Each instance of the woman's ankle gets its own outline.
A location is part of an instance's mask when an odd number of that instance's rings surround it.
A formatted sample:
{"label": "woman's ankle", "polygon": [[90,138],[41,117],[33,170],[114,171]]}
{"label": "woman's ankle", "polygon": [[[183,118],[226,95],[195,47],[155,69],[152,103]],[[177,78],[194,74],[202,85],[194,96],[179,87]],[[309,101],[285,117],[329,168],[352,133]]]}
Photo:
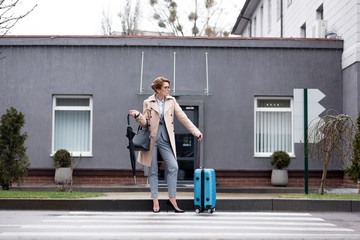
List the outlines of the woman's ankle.
{"label": "woman's ankle", "polygon": [[153,198],[153,208],[155,209],[159,209],[159,202],[158,198]]}

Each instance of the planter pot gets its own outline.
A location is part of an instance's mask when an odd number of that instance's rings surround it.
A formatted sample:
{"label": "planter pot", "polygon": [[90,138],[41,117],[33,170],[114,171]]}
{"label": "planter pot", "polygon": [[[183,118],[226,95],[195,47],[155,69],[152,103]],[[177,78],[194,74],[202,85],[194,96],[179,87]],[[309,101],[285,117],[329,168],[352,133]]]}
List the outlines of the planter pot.
{"label": "planter pot", "polygon": [[287,186],[288,182],[288,171],[286,170],[273,169],[272,171],[271,180],[272,185],[277,186]]}
{"label": "planter pot", "polygon": [[55,175],[55,182],[58,184],[70,184],[71,182],[71,180],[72,172],[70,167],[66,168],[56,168]]}

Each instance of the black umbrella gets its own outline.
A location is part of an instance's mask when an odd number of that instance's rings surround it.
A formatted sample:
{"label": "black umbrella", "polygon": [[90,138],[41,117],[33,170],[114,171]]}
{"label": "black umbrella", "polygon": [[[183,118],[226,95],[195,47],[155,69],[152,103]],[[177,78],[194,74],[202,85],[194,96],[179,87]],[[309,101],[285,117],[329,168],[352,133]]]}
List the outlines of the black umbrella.
{"label": "black umbrella", "polygon": [[126,136],[129,140],[129,144],[127,148],[129,149],[130,155],[130,160],[132,168],[132,170],[134,178],[134,182],[136,185],[136,162],[134,148],[133,140],[132,140],[135,135],[135,134],[132,129],[130,125],[130,119],[129,121],[130,114],[128,114],[127,117],[128,124],[127,128],[127,132]]}

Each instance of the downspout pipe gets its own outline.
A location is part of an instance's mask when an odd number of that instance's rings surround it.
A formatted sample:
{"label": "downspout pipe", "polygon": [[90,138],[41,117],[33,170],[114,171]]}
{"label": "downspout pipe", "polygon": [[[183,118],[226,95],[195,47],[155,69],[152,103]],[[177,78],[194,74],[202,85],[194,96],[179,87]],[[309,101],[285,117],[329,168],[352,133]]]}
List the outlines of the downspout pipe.
{"label": "downspout pipe", "polygon": [[249,33],[249,37],[252,37],[252,19],[242,16],[240,17],[248,21],[249,21],[250,26],[249,31],[250,29]]}

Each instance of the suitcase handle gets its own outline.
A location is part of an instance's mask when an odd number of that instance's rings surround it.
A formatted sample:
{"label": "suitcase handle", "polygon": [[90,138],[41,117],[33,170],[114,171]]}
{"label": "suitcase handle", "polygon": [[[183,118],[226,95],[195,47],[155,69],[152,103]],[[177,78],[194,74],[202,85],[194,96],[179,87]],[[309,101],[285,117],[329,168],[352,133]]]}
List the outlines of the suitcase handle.
{"label": "suitcase handle", "polygon": [[[199,162],[199,168],[203,169],[204,167],[203,161],[201,160],[200,151],[200,146],[202,141],[199,142],[198,140],[198,148],[197,155],[198,161],[196,162]],[[199,140],[201,138],[199,137],[195,137]]]}

